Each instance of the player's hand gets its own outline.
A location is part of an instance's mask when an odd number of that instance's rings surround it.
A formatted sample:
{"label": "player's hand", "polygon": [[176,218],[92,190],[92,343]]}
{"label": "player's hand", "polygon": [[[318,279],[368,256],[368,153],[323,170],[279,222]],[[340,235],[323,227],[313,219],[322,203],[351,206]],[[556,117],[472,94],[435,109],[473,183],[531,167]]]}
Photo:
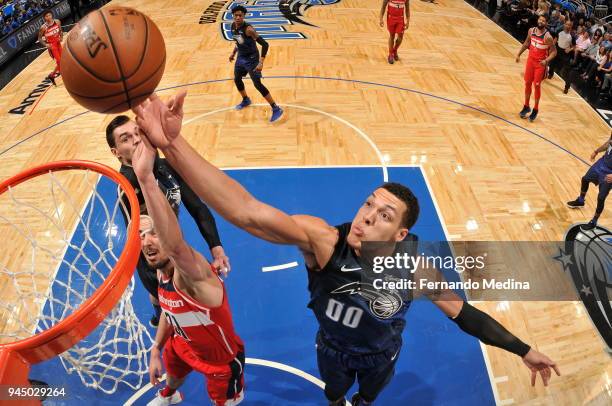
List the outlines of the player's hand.
{"label": "player's hand", "polygon": [[605,179],[606,183],[610,183],[608,184],[612,183],[612,174],[607,174],[609,175],[606,175]]}
{"label": "player's hand", "polygon": [[263,62],[260,61],[257,66],[256,69],[256,71],[261,72],[263,69]]}
{"label": "player's hand", "polygon": [[591,154],[590,159],[592,162],[596,157],[598,153],[599,152],[595,151]]}
{"label": "player's hand", "polygon": [[548,62],[544,59],[545,60],[540,61],[540,65],[545,66],[546,66]]}
{"label": "player's hand", "polygon": [[181,132],[183,116],[184,116],[183,106],[186,95],[186,91],[181,91],[169,99],[166,105],[167,109],[162,110],[163,114],[163,118],[162,123],[166,136],[174,140]]}
{"label": "player's hand", "polygon": [[539,372],[543,380],[544,386],[547,386],[552,374],[551,369],[554,370],[558,377],[561,374],[555,362],[553,361],[545,355],[533,349],[531,349],[522,359],[524,363],[531,371],[531,385],[535,386],[537,374]]}
{"label": "player's hand", "polygon": [[154,93],[146,100],[132,109],[136,116],[136,121],[139,126],[146,134],[150,142],[155,146],[161,148],[167,147],[177,138],[181,131],[183,115],[183,105],[186,94],[187,93],[183,91],[170,99],[167,103],[163,103],[159,97]]}
{"label": "player's hand", "polygon": [[163,375],[162,363],[160,355],[158,350],[152,350],[150,359],[149,368],[149,372],[150,382],[154,387],[160,383],[159,379]]}
{"label": "player's hand", "polygon": [[520,56],[518,56],[515,58],[515,62],[518,63],[520,62]]}
{"label": "player's hand", "polygon": [[229,58],[229,62],[233,62],[235,58],[235,54],[233,53],[232,53]]}
{"label": "player's hand", "polygon": [[132,156],[132,166],[136,175],[139,179],[143,179],[147,176],[152,176],[154,163],[156,154],[156,149],[151,144],[146,136],[142,136]]}
{"label": "player's hand", "polygon": [[225,278],[231,270],[229,259],[226,255],[222,246],[218,246],[211,249],[211,253],[213,257],[213,262],[211,265],[212,267],[222,273]]}
{"label": "player's hand", "polygon": [[380,27],[384,27],[384,23],[382,18],[380,18],[379,23]]}

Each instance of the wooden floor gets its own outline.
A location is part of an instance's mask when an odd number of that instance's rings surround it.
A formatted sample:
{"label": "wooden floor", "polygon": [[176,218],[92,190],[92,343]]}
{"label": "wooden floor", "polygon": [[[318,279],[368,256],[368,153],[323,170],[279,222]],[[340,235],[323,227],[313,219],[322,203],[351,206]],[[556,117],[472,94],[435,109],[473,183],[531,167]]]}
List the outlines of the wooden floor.
{"label": "wooden floor", "polygon": [[[391,164],[420,164],[424,169],[451,239],[494,241],[560,241],[570,224],[589,220],[595,209],[595,193],[590,192],[585,209],[572,211],[564,205],[579,192],[579,180],[588,167],[564,149],[585,160],[609,135],[610,129],[575,92],[563,96],[560,78],[544,81],[539,118],[532,124],[517,117],[523,101],[522,63],[513,62],[520,43],[461,0],[438,0],[438,4],[412,1],[412,20],[400,52],[401,61],[393,65],[386,64],[386,30],[378,26],[379,0],[342,0],[339,4],[309,8],[306,19],[321,28],[298,25],[288,28],[306,33],[307,40],[270,41],[271,48],[264,73],[268,78],[264,82],[279,103],[286,106],[286,116],[277,125],[267,123],[269,108],[256,106],[240,113],[228,109],[202,118],[198,116],[236,104],[240,99],[231,80],[189,86],[186,110],[185,136],[218,167],[381,164],[365,133]],[[493,347],[486,348],[500,404],[545,404],[549,405],[612,404],[612,363],[580,302],[490,302],[478,304],[519,336],[558,361],[564,376],[553,379],[550,387],[529,387],[529,375],[519,359]],[[112,117],[88,113],[46,129],[83,111],[68,95],[62,85],[50,89],[35,108],[22,115],[7,114],[52,70],[52,60],[44,53],[0,92],[0,152],[0,180],[33,165],[59,159],[88,159],[119,167],[104,141],[104,127]],[[226,61],[233,46],[221,38],[218,24],[198,25],[199,16],[210,1],[181,1],[141,0],[110,3],[129,5],[147,13],[158,24],[166,40],[168,60],[160,88],[232,77],[233,66]],[[256,103],[263,101],[247,81],[247,89]],[[600,220],[610,227],[610,204]],[[7,246],[7,252],[18,252],[22,248]],[[40,134],[12,147],[42,129]]]}

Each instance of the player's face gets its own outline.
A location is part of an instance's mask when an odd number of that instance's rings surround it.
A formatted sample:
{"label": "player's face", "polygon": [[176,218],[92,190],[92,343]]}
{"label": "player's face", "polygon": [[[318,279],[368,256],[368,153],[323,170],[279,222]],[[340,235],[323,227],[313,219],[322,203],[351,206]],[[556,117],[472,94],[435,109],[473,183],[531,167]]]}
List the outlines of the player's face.
{"label": "player's face", "polygon": [[116,128],[113,133],[115,140],[115,148],[111,148],[111,150],[116,157],[124,164],[131,165],[133,153],[141,139],[141,133],[139,128],[135,121],[130,120],[126,123]]}
{"label": "player's face", "polygon": [[48,13],[44,15],[44,18],[45,22],[49,24],[53,22],[53,18],[51,13]]}
{"label": "player's face", "polygon": [[537,24],[538,24],[538,28],[542,29],[542,28],[546,27],[547,23],[547,19],[542,16],[541,15],[538,19]]}
{"label": "player's face", "polygon": [[169,258],[166,252],[164,251],[153,226],[151,219],[147,216],[141,216],[140,221],[140,229],[139,229],[141,241],[141,249],[146,261],[151,268],[158,269],[164,268],[169,263]]}
{"label": "player's face", "polygon": [[244,19],[244,13],[241,11],[236,11],[233,15],[234,22],[238,25],[240,25],[243,23]]}
{"label": "player's face", "polygon": [[347,240],[350,246],[355,249],[360,249],[362,241],[401,241],[406,235],[408,230],[401,225],[402,218],[404,214],[408,209],[405,203],[390,192],[385,189],[379,188],[372,193],[361,207],[353,220]]}

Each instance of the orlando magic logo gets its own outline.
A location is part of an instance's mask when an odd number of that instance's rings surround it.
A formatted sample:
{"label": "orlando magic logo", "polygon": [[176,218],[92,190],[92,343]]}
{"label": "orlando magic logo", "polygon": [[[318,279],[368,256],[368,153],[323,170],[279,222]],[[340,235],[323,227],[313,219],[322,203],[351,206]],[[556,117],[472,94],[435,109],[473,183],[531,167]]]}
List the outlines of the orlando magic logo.
{"label": "orlando magic logo", "polygon": [[352,295],[357,294],[367,301],[371,312],[374,316],[380,319],[388,319],[395,315],[403,306],[403,301],[401,297],[397,292],[393,291],[377,290],[373,285],[361,282],[351,282],[340,287],[331,292],[333,294],[347,293]]}
{"label": "orlando magic logo", "polygon": [[574,225],[566,232],[564,248],[556,258],[563,264],[564,270],[569,271],[576,289],[592,320],[608,347],[608,351],[612,351],[612,308],[610,304],[612,297],[612,232],[604,227],[598,226],[591,230],[582,230],[579,225]]}
{"label": "orlando magic logo", "polygon": [[246,17],[246,21],[254,27],[260,36],[267,40],[284,39],[305,39],[306,37],[303,33],[294,31],[288,32],[286,26],[300,24],[314,27],[318,26],[308,22],[304,19],[307,10],[314,6],[326,6],[338,3],[342,0],[267,0],[263,1],[259,0],[234,0],[229,3],[222,17],[221,28],[223,36],[226,40],[233,40],[231,29],[233,18],[231,11],[234,6],[238,5],[242,5],[246,7],[248,11]]}

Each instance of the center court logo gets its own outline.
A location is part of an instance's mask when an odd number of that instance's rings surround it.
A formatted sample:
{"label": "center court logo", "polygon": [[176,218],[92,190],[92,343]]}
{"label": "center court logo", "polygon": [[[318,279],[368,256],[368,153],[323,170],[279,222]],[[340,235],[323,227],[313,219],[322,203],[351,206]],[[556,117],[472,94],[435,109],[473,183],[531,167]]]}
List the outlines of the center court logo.
{"label": "center court logo", "polygon": [[303,20],[306,10],[314,6],[326,6],[338,3],[342,0],[233,0],[228,5],[226,11],[222,14],[221,31],[223,36],[227,41],[232,41],[231,25],[233,21],[231,11],[234,6],[241,5],[245,6],[248,10],[246,17],[247,22],[255,28],[260,36],[267,40],[290,39],[305,39],[306,37],[303,33],[295,31],[288,32],[286,26],[300,24],[315,27],[315,25]]}
{"label": "center court logo", "polygon": [[569,272],[578,293],[594,324],[608,347],[608,351],[612,351],[612,309],[610,300],[612,299],[612,232],[604,227],[598,226],[591,230],[582,230],[580,225],[574,225],[566,232],[564,247],[556,258],[562,265],[564,270]]}

